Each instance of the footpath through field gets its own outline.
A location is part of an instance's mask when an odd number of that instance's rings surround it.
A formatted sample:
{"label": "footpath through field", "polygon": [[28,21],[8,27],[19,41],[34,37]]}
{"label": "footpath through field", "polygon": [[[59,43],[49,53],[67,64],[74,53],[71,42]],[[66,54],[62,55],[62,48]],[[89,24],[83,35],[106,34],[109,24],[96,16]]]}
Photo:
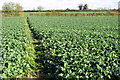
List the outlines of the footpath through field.
{"label": "footpath through field", "polygon": [[[37,53],[35,49],[38,44],[39,44],[40,40],[39,40],[34,36],[36,35],[29,22],[29,17],[26,17],[26,18],[25,22],[28,27],[26,27],[28,28],[24,31],[29,33],[26,33],[31,35],[29,36],[31,36],[33,41],[30,42],[34,45],[32,46],[35,51],[35,55],[36,57],[36,53]],[[37,68],[35,71],[36,72],[30,75],[32,75],[31,78],[34,78],[45,79],[49,77],[47,75],[43,73],[41,69],[38,68],[42,66],[40,64],[37,60],[37,57],[35,61],[38,65]],[[29,78],[29,77],[28,76],[28,78]]]}

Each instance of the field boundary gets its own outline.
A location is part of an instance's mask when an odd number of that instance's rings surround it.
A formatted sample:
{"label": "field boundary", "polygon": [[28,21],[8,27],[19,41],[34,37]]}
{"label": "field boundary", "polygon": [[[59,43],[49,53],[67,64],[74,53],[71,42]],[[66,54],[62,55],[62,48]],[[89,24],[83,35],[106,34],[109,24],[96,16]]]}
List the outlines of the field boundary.
{"label": "field boundary", "polygon": [[53,12],[49,13],[31,13],[30,16],[119,16],[119,13],[117,12],[113,12],[99,13],[64,13],[56,12]]}

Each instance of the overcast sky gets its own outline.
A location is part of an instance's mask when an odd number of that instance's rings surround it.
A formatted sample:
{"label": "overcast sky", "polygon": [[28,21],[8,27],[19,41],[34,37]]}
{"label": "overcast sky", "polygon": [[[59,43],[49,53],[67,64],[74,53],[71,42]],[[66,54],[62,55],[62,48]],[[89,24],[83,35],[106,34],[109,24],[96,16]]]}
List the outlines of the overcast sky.
{"label": "overcast sky", "polygon": [[38,5],[39,7],[39,5],[43,7],[45,8],[43,9],[64,9],[68,8],[73,9],[78,9],[78,4],[82,3],[85,4],[85,3],[89,5],[87,6],[91,9],[104,8],[113,8],[111,9],[116,8],[118,8],[118,4],[119,0],[0,0],[0,10],[3,8],[1,8],[4,3],[7,2],[13,2],[20,3],[24,8],[24,10],[29,10],[35,8],[36,10]]}

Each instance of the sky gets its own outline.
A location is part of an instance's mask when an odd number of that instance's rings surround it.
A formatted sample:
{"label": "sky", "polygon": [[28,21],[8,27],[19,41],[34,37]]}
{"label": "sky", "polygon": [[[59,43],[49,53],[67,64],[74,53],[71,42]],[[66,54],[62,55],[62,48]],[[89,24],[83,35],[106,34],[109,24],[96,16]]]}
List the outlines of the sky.
{"label": "sky", "polygon": [[37,6],[42,6],[45,10],[50,9],[67,9],[65,8],[74,9],[78,9],[78,5],[82,3],[83,4],[88,4],[88,8],[91,9],[106,8],[114,9],[115,7],[117,9],[118,8],[118,4],[119,0],[0,0],[0,11],[2,9],[2,5],[6,2],[11,2],[20,3],[20,5],[22,5],[25,11],[26,10],[30,10],[37,9]]}

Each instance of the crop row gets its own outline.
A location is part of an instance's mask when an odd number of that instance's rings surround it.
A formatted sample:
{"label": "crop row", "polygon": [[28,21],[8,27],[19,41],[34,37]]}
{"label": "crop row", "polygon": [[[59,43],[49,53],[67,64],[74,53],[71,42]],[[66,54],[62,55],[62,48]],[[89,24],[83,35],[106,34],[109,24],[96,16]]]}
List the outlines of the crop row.
{"label": "crop row", "polygon": [[36,54],[38,58],[37,62],[41,64],[43,67],[42,69],[44,73],[53,78],[68,78],[73,79],[71,78],[90,79],[116,79],[120,77],[119,75],[120,71],[119,59],[118,44],[118,32],[117,17],[63,17],[53,16],[55,17],[45,16],[40,16],[38,17],[29,17],[29,24],[34,36],[34,38],[38,40],[39,41],[34,44],[36,44],[36,48],[34,49],[38,52]]}
{"label": "crop row", "polygon": [[31,41],[32,40],[30,34],[30,32],[24,17],[3,17],[2,22],[2,26],[0,30],[1,30],[0,37],[1,37],[0,50],[1,48],[0,53],[2,56],[2,65],[1,70],[2,68],[2,73],[0,74],[0,78],[12,78],[21,77],[26,74],[28,73],[26,72],[31,72],[33,69],[35,65],[34,58],[35,58],[34,53],[34,49],[32,48]]}

